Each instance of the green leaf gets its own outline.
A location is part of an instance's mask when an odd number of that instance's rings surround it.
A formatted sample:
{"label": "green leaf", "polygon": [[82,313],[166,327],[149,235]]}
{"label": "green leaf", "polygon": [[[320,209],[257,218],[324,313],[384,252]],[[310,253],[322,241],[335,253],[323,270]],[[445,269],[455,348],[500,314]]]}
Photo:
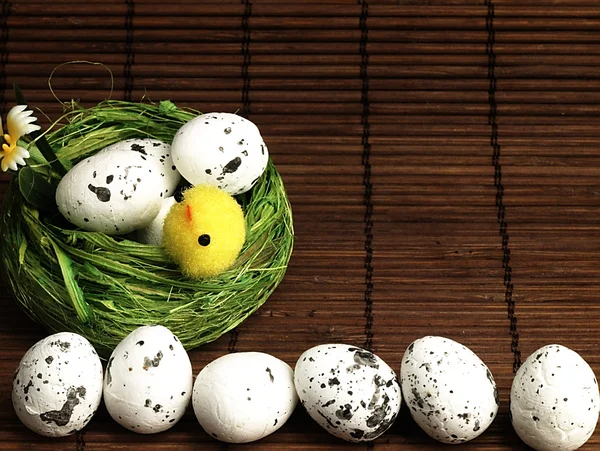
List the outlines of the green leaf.
{"label": "green leaf", "polygon": [[78,319],[84,324],[88,324],[92,322],[94,318],[93,312],[89,305],[86,301],[82,290],[77,282],[75,276],[77,272],[73,270],[72,259],[53,241],[51,241],[52,246],[56,255],[65,284],[65,287],[75,311]]}
{"label": "green leaf", "polygon": [[[46,160],[50,165],[59,175],[63,176],[68,172],[59,160],[43,134],[38,131],[30,132],[30,137],[35,140],[38,148]],[[19,104],[29,106],[23,95],[17,83],[14,83],[13,85],[18,105]]]}
{"label": "green leaf", "polygon": [[28,166],[20,168],[18,175],[18,181],[19,189],[26,201],[41,211],[47,212],[54,212],[56,209],[56,203],[55,199],[56,187],[50,183],[41,175]]}
{"label": "green leaf", "polygon": [[167,114],[177,110],[177,108],[175,104],[169,100],[164,100],[159,102],[159,113],[163,114]]}

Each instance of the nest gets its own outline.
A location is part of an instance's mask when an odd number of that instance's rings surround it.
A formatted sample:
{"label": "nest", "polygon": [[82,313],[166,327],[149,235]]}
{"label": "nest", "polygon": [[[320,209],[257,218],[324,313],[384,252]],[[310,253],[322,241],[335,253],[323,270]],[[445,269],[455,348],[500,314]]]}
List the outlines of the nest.
{"label": "nest", "polygon": [[[30,317],[52,332],[71,331],[86,336],[102,356],[107,356],[121,340],[137,327],[150,324],[160,324],[170,329],[188,349],[212,341],[241,323],[264,303],[282,280],[292,252],[293,234],[291,210],[281,178],[271,160],[263,175],[250,191],[236,198],[244,210],[247,227],[246,243],[232,268],[213,278],[194,280],[185,277],[169,259],[161,247],[142,244],[129,239],[76,229],[62,218],[51,198],[44,199],[61,178],[32,143],[28,169],[23,168],[11,183],[5,197],[1,220],[0,257],[17,301]],[[62,165],[68,169],[80,160],[115,142],[136,137],[150,137],[169,143],[180,126],[199,113],[178,108],[170,102],[162,102],[158,105],[112,101],[106,101],[93,108],[69,112],[46,133],[46,138]]]}

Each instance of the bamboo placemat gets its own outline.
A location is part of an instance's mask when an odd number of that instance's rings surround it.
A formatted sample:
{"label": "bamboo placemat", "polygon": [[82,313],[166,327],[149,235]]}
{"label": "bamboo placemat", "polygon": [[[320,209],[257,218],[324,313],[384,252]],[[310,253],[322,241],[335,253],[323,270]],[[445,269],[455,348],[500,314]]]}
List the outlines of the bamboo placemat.
{"label": "bamboo placemat", "polygon": [[[498,418],[482,436],[460,449],[481,450],[525,449],[509,424],[508,401],[513,372],[524,358],[543,344],[559,343],[578,351],[600,375],[598,282],[600,278],[600,11],[595,0],[462,0],[392,1],[310,0],[282,3],[274,0],[240,1],[66,0],[0,1],[0,113],[13,105],[12,82],[18,82],[45,126],[62,113],[47,84],[53,70],[67,61],[88,60],[105,65],[73,64],[58,68],[51,79],[55,97],[89,107],[111,95],[110,69],[114,77],[112,98],[153,101],[166,99],[207,112],[238,111],[258,124],[286,185],[293,208],[296,236],[295,248],[286,278],[269,301],[236,331],[191,353],[195,374],[210,360],[229,352],[254,350],[270,353],[293,365],[303,351],[314,345],[339,341],[371,348],[399,372],[401,356],[409,342],[424,335],[444,335],[467,345],[487,363],[498,382],[501,405]],[[25,351],[46,333],[18,310],[5,283],[0,289],[3,316],[0,322],[0,449],[101,449],[312,450],[365,449],[378,451],[443,449],[419,430],[404,407],[394,426],[373,444],[351,445],[328,435],[299,408],[283,428],[258,443],[224,446],[203,432],[190,411],[171,431],[154,436],[139,436],[116,425],[102,408],[88,427],[73,437],[51,440],[36,436],[19,423],[10,400],[12,374]],[[600,433],[596,432],[583,449],[600,449]],[[7,176],[1,176],[0,201],[7,186]]]}

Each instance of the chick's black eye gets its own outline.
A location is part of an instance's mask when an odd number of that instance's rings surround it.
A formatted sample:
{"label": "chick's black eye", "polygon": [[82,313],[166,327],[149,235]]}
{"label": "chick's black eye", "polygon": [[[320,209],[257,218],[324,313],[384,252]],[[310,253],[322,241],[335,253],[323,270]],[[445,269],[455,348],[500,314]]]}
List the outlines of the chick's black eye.
{"label": "chick's black eye", "polygon": [[210,243],[210,235],[206,234],[201,234],[198,239],[198,243],[202,246],[208,246]]}

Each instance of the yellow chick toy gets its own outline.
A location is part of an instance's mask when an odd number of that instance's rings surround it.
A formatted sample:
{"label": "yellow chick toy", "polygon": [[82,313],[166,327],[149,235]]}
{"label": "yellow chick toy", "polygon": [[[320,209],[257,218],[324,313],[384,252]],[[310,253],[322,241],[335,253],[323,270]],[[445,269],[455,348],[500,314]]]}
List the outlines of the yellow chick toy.
{"label": "yellow chick toy", "polygon": [[205,185],[198,185],[185,191],[183,195],[183,201],[173,205],[164,221],[162,243],[166,251],[170,256],[180,267],[183,273],[192,278],[200,278],[214,276],[226,270],[232,265],[239,254],[245,241],[246,232],[244,215],[241,207],[231,195],[215,186]]}

